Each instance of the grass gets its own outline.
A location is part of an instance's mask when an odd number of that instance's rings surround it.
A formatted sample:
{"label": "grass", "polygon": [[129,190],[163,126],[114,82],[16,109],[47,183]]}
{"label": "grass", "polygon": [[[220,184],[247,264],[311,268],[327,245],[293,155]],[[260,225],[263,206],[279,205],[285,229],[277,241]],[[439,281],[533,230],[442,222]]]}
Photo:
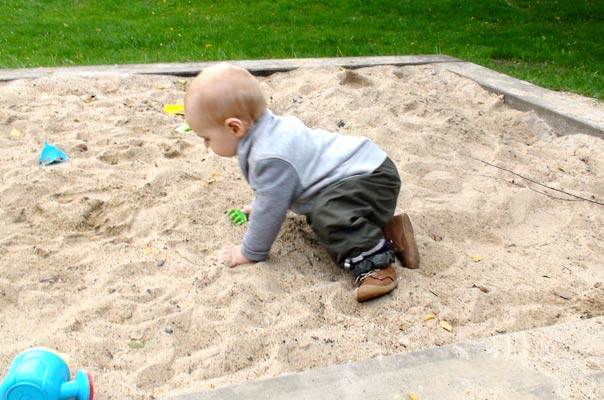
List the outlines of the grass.
{"label": "grass", "polygon": [[113,0],[0,0],[0,68],[76,65],[201,61],[218,60],[424,54],[446,54],[474,62],[555,90],[566,90],[604,100],[604,0],[410,0],[388,1],[351,0],[295,1],[256,1],[132,0],[128,2]]}

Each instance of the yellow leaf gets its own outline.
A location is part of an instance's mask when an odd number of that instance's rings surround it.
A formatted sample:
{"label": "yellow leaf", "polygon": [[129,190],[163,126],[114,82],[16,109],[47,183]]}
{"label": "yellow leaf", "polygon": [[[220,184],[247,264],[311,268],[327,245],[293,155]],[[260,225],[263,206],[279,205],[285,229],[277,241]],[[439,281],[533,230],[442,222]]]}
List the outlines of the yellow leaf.
{"label": "yellow leaf", "polygon": [[476,255],[472,256],[469,257],[475,262],[478,262],[482,260],[483,259],[482,256]]}
{"label": "yellow leaf", "polygon": [[418,400],[418,398],[414,393],[410,392],[408,392],[408,396],[409,400]]}
{"label": "yellow leaf", "polygon": [[446,322],[444,321],[441,322],[441,327],[445,330],[449,332],[452,332],[453,330],[452,326]]}
{"label": "yellow leaf", "polygon": [[144,247],[143,250],[144,254],[149,254],[153,252],[153,249],[154,248],[146,246],[148,247]]}
{"label": "yellow leaf", "polygon": [[10,133],[11,136],[14,137],[19,137],[23,136],[23,133],[20,131],[16,129],[12,129],[12,131]]}
{"label": "yellow leaf", "polygon": [[214,183],[217,182],[217,179],[213,178],[208,178],[210,179],[204,179],[201,181],[202,185],[209,185]]}
{"label": "yellow leaf", "polygon": [[210,387],[212,390],[215,389],[215,385],[214,384],[210,384]]}
{"label": "yellow leaf", "polygon": [[207,43],[205,44],[205,48],[209,48],[213,46],[211,45],[213,44]]}
{"label": "yellow leaf", "polygon": [[435,316],[431,314],[427,314],[426,316],[425,314],[424,321],[428,321],[434,319],[435,317]]}
{"label": "yellow leaf", "polygon": [[168,114],[177,115],[184,115],[184,105],[182,104],[166,104],[163,108],[164,112]]}

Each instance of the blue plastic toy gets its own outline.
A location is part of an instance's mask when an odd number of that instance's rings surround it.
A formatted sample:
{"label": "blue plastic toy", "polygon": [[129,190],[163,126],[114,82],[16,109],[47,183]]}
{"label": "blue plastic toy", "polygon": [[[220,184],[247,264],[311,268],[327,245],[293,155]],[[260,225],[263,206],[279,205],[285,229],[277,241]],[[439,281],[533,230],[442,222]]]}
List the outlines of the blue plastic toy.
{"label": "blue plastic toy", "polygon": [[78,370],[74,380],[70,381],[70,372],[67,362],[60,354],[45,348],[33,348],[20,353],[13,361],[7,375],[0,385],[0,400],[65,400],[69,399],[84,400],[93,400],[94,392],[92,379],[89,373],[83,370]]}
{"label": "blue plastic toy", "polygon": [[69,159],[67,155],[62,151],[56,147],[46,142],[45,143],[41,153],[39,157],[39,164],[42,166],[46,166],[53,163],[65,161]]}

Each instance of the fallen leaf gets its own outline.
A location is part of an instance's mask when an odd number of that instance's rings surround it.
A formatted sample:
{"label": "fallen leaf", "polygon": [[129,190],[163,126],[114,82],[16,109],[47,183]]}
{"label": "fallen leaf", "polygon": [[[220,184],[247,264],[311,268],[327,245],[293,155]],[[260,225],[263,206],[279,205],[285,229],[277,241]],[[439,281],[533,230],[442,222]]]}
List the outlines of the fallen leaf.
{"label": "fallen leaf", "polygon": [[431,314],[427,314],[426,316],[425,314],[424,321],[426,321],[432,320],[436,317],[435,316]]}
{"label": "fallen leaf", "polygon": [[489,293],[490,290],[486,287],[482,285],[477,284],[473,284],[472,288],[478,288],[481,292],[485,293]]}
{"label": "fallen leaf", "polygon": [[146,246],[148,247],[144,247],[143,250],[144,254],[149,254],[153,252],[153,249],[154,248]]}
{"label": "fallen leaf", "polygon": [[23,136],[23,133],[20,131],[16,129],[12,129],[11,133],[10,131],[10,136],[15,137],[19,137]]}
{"label": "fallen leaf", "polygon": [[472,256],[469,257],[475,262],[479,262],[483,259],[482,256],[476,255]]}
{"label": "fallen leaf", "polygon": [[182,104],[167,104],[163,107],[163,111],[168,114],[175,115],[184,115],[184,105]]}
{"label": "fallen leaf", "polygon": [[215,389],[215,385],[214,384],[210,384],[210,387],[212,390]]}
{"label": "fallen leaf", "polygon": [[50,275],[46,277],[39,280],[41,281],[38,282],[45,283],[55,283],[59,280],[58,276],[54,275]]}
{"label": "fallen leaf", "polygon": [[557,296],[565,300],[571,300],[573,297],[572,293],[568,291],[563,288],[557,288],[559,289],[554,289],[553,293]]}
{"label": "fallen leaf", "polygon": [[202,183],[202,185],[209,185],[214,183],[218,180],[214,178],[208,178],[210,179],[205,179],[201,181]]}
{"label": "fallen leaf", "polygon": [[418,398],[414,393],[410,392],[407,393],[409,400],[418,400]]}
{"label": "fallen leaf", "polygon": [[441,321],[441,327],[445,330],[449,332],[452,332],[453,330],[452,326],[448,323],[444,321]]}
{"label": "fallen leaf", "polygon": [[145,344],[144,341],[132,341],[128,343],[128,346],[132,349],[140,349],[144,348]]}

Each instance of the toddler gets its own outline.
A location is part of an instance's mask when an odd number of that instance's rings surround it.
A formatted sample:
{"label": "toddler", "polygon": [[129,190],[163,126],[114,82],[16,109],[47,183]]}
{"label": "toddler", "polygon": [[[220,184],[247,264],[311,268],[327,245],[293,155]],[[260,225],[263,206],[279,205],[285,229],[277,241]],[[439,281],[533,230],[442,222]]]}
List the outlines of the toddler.
{"label": "toddler", "polygon": [[267,102],[259,83],[247,70],[223,62],[203,70],[192,82],[185,96],[185,119],[192,129],[215,154],[225,157],[237,157],[243,175],[256,194],[252,203],[242,210],[251,217],[241,244],[224,246],[220,257],[232,267],[242,264],[265,260],[285,218],[288,209],[305,216],[321,244],[338,265],[351,271],[355,279],[355,298],[360,302],[376,298],[392,291],[397,287],[397,276],[393,264],[396,256],[406,268],[418,268],[419,257],[410,220],[406,214],[393,216],[400,187],[400,179],[395,165],[380,148],[367,138],[347,136],[307,127],[298,118],[277,116],[267,108]]}

